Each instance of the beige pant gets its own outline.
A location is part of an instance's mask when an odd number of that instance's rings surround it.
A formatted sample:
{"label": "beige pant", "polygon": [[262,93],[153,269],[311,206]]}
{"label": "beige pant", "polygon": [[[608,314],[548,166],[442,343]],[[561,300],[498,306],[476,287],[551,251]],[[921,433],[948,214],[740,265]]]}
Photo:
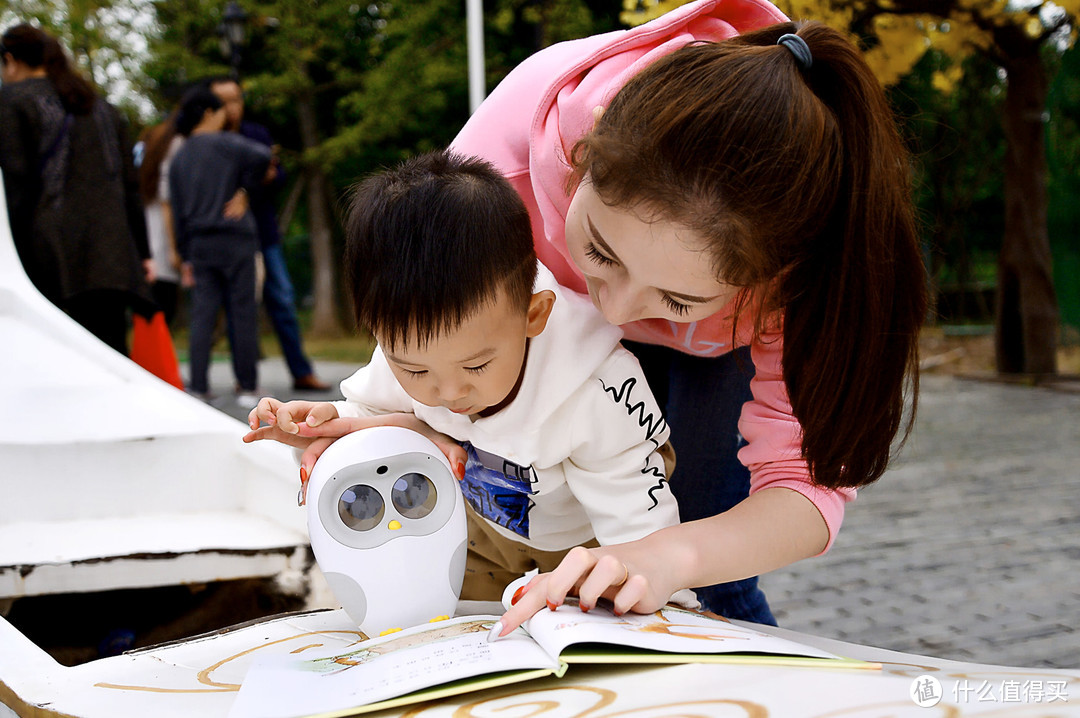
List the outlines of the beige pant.
{"label": "beige pant", "polygon": [[[478,515],[467,501],[465,505],[468,528],[468,554],[461,596],[462,600],[499,600],[506,585],[536,567],[542,572],[549,572],[557,566],[569,550],[545,551],[533,548],[524,543],[504,537],[485,519]],[[673,472],[675,461],[674,451],[669,442],[658,450],[664,460],[668,477]],[[582,545],[588,548],[599,546],[597,540],[593,539]]]}
{"label": "beige pant", "polygon": [[[506,585],[534,568],[547,573],[555,568],[569,550],[544,551],[505,537],[500,534],[466,502],[465,506],[468,526],[468,552],[461,598],[465,600],[499,600]],[[594,547],[599,545],[594,538],[583,546]]]}

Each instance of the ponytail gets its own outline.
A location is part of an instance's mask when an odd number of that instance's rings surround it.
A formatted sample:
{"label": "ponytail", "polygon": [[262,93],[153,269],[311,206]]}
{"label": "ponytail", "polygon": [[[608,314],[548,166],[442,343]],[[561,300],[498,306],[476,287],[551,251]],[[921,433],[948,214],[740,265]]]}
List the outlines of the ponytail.
{"label": "ponytail", "polygon": [[[784,23],[715,43],[693,43],[648,66],[617,93],[592,132],[576,145],[571,155],[577,177],[587,174],[599,195],[613,207],[643,206],[705,238],[719,281],[743,288],[740,305],[755,310],[755,341],[781,325],[783,375],[794,414],[802,428],[802,453],[815,484],[830,488],[862,486],[878,479],[888,465],[892,440],[903,424],[905,380],[910,376],[912,396],[917,395],[917,339],[926,308],[925,275],[911,200],[908,160],[882,89],[855,47],[838,32],[818,23]],[[915,417],[913,411],[904,429],[905,438]]]}
{"label": "ponytail", "polygon": [[887,467],[892,439],[902,427],[906,439],[914,420],[914,409],[903,421],[905,377],[910,377],[913,410],[918,390],[918,332],[927,308],[925,277],[915,217],[911,202],[908,157],[894,124],[884,92],[856,48],[836,32],[822,25],[810,24],[798,31],[813,54],[814,64],[804,72],[808,85],[834,115],[841,144],[836,202],[813,250],[798,255],[781,278],[779,290],[783,311],[783,372],[792,405],[803,431],[803,454],[817,483],[828,486],[860,486],[880,477]]}

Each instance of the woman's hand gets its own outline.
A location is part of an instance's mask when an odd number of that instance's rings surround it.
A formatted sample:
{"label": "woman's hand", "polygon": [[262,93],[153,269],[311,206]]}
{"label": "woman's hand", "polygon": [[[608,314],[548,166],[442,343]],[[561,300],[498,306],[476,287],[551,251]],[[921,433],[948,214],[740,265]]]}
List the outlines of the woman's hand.
{"label": "woman's hand", "polygon": [[612,600],[616,616],[627,612],[650,613],[664,606],[676,591],[686,587],[679,581],[680,567],[672,558],[677,550],[665,528],[640,540],[591,549],[574,547],[553,572],[535,576],[515,598],[513,605],[502,617],[499,638],[509,633],[538,611],[546,607],[553,610],[562,604],[568,595],[578,595],[581,611],[591,610],[601,597]]}

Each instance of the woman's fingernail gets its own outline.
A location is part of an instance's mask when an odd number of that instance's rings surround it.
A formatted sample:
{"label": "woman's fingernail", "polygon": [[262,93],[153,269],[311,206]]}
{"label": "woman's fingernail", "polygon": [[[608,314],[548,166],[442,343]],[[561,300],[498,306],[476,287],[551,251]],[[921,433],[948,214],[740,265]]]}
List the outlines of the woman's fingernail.
{"label": "woman's fingernail", "polygon": [[587,613],[594,607],[590,605],[583,602],[579,602],[579,609],[583,612]]}
{"label": "woman's fingernail", "polygon": [[511,599],[511,606],[516,605],[524,595],[526,592],[528,586],[521,586],[516,590]]}
{"label": "woman's fingernail", "polygon": [[455,462],[454,469],[456,477],[460,480],[464,480],[465,476],[465,464],[459,460]]}
{"label": "woman's fingernail", "polygon": [[299,471],[301,484],[305,484],[308,480],[308,474],[307,469],[303,466],[301,466]]}
{"label": "woman's fingernail", "polygon": [[557,610],[559,606],[550,600],[546,600],[546,604],[549,610],[553,611]]}
{"label": "woman's fingernail", "polygon": [[501,635],[503,628],[503,624],[501,621],[497,621],[493,626],[489,633],[487,637],[487,642],[494,642],[502,637]]}
{"label": "woman's fingernail", "polygon": [[624,615],[624,611],[622,611],[617,608],[613,608],[612,610],[613,614],[617,617],[620,617]]}

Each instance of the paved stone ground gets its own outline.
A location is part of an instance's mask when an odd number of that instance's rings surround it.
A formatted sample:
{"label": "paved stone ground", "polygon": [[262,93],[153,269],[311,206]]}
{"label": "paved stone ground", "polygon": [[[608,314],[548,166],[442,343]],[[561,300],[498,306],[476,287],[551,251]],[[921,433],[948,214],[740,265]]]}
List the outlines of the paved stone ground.
{"label": "paved stone ground", "polygon": [[[762,581],[781,626],[820,636],[937,657],[1013,666],[1080,668],[1080,394],[926,374],[915,432],[886,475],[850,505],[843,529],[830,553],[764,576]],[[260,363],[261,384],[267,393],[282,398],[294,396],[282,361],[270,359]],[[319,376],[333,383],[352,373],[351,365],[319,362]],[[227,363],[212,366],[211,383],[222,390],[232,385]],[[226,393],[214,404],[238,418],[247,415]]]}
{"label": "paved stone ground", "polygon": [[787,628],[868,645],[938,657],[1006,665],[1070,668],[1080,667],[1080,394],[925,374],[915,432],[887,473],[849,506],[844,526],[829,554],[765,576],[761,580],[780,623]]}

